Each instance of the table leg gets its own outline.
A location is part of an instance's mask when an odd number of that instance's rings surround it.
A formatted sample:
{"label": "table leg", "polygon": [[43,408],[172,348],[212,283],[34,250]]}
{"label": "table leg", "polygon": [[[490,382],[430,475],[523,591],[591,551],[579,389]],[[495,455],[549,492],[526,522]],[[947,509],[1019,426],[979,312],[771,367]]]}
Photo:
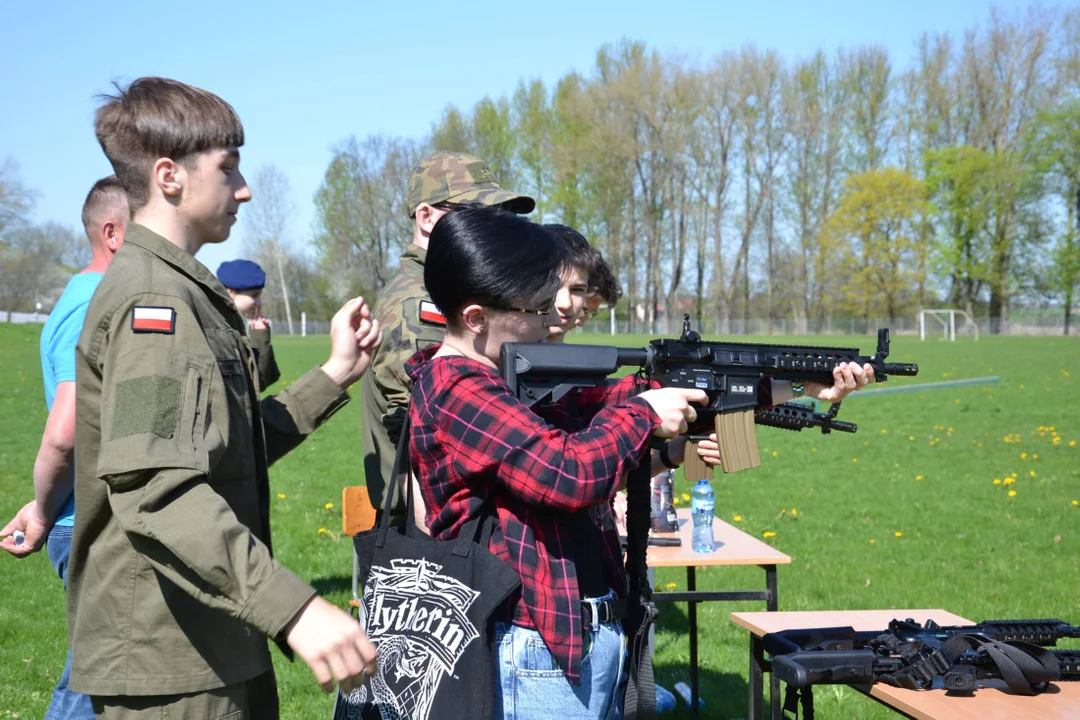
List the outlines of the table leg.
{"label": "table leg", "polygon": [[762,666],[764,658],[763,647],[759,638],[751,631],[750,636],[749,681],[749,707],[748,716],[749,720],[763,720],[763,671]]}
{"label": "table leg", "polygon": [[[690,655],[691,689],[691,706],[694,717],[699,716],[699,687],[698,664],[697,610],[695,601],[689,599],[688,608]],[[687,567],[687,578],[688,592],[696,592],[696,567],[691,565]]]}
{"label": "table leg", "polygon": [[[780,700],[781,694],[780,681],[776,673],[770,672],[770,716],[772,720],[782,720],[782,708]],[[778,610],[776,565],[765,565],[768,597],[767,602],[767,611],[774,612]]]}

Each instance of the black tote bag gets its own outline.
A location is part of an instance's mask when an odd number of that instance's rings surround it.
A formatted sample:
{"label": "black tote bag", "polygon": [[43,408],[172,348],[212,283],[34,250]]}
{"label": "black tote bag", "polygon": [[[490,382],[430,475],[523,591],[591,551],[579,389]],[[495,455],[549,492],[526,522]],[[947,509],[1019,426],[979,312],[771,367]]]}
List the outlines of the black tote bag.
{"label": "black tote bag", "polygon": [[[408,449],[410,422],[405,420],[379,527],[353,537],[364,588],[359,620],[377,649],[377,672],[347,696],[339,691],[333,720],[440,720],[459,716],[466,710],[470,718],[490,719],[494,695],[493,626],[492,613],[521,583],[511,567],[488,550],[488,540],[497,521],[489,504],[479,516],[466,523],[455,540],[439,541],[415,528],[413,489],[409,477]],[[406,520],[401,525],[389,526],[390,509],[403,473],[408,483]]]}

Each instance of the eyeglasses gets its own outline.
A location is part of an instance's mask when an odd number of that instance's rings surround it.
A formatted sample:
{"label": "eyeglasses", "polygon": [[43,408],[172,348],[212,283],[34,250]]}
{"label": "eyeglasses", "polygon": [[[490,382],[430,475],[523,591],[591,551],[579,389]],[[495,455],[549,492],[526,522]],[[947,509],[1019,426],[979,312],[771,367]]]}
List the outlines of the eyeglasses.
{"label": "eyeglasses", "polygon": [[554,300],[551,306],[545,310],[537,310],[497,305],[488,305],[493,309],[514,312],[518,312],[526,314],[535,315],[539,317],[546,317],[552,314],[555,309]]}

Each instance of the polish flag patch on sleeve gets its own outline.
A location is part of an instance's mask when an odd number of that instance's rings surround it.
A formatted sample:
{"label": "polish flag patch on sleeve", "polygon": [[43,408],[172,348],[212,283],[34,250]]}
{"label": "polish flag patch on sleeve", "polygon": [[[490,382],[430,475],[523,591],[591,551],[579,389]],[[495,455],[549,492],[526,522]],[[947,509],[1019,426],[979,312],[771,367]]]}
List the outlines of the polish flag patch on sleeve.
{"label": "polish flag patch on sleeve", "polygon": [[419,318],[421,322],[446,327],[446,319],[442,312],[433,302],[422,300],[419,305]]}
{"label": "polish flag patch on sleeve", "polygon": [[131,329],[137,333],[154,333],[171,334],[175,333],[176,313],[175,308],[169,307],[135,306],[132,312]]}

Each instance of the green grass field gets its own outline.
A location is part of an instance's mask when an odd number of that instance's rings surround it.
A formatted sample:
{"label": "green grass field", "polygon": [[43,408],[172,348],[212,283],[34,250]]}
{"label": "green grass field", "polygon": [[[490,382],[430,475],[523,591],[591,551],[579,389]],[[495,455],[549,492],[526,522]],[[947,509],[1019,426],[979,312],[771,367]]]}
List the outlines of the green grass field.
{"label": "green grass field", "polygon": [[[764,467],[715,481],[717,515],[768,541],[793,558],[779,570],[780,610],[940,607],[973,619],[1056,616],[1080,624],[1076,595],[1080,577],[1080,344],[1075,339],[995,337],[946,343],[894,337],[892,360],[919,362],[921,377],[891,381],[888,386],[998,375],[1000,384],[852,398],[840,416],[861,426],[857,435],[828,435],[759,429]],[[349,597],[351,545],[340,533],[340,488],[363,482],[359,402],[354,402],[271,472],[275,545],[279,558],[342,607]],[[0,717],[42,718],[62,664],[66,643],[61,586],[43,553],[22,561],[0,556]],[[37,344],[39,327],[0,325],[0,516],[4,523],[31,495],[31,471],[45,417]],[[728,620],[731,610],[762,609],[762,603],[716,603],[699,606],[701,673],[707,718],[746,717],[748,661],[746,633]],[[658,682],[668,688],[689,677],[686,606],[663,604],[654,663]],[[302,663],[291,664],[274,650],[284,718],[330,718],[332,705]],[[889,712],[850,689],[836,687],[816,693],[820,718],[885,718]],[[326,356],[327,338],[280,338],[275,345],[285,381],[296,378]],[[698,588],[760,589],[764,573],[754,568],[711,568],[698,573]],[[661,569],[657,584],[685,589],[685,572]],[[873,347],[873,338],[822,338],[820,344]],[[646,338],[619,337],[617,345],[641,345]],[[605,343],[612,339],[595,335],[584,340]],[[666,717],[690,717],[684,708]]]}

